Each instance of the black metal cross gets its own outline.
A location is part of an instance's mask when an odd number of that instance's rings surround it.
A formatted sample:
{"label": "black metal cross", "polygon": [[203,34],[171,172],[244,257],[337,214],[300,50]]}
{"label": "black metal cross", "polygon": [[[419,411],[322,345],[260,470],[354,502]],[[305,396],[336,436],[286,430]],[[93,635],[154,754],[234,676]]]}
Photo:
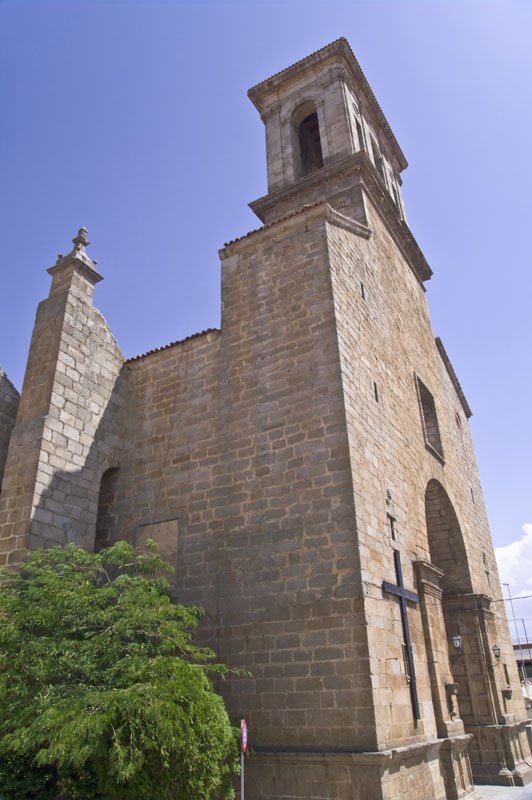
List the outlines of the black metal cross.
{"label": "black metal cross", "polygon": [[382,586],[383,590],[399,597],[400,601],[401,617],[409,674],[411,701],[415,721],[420,719],[419,705],[417,693],[416,681],[412,647],[407,612],[407,600],[417,604],[419,603],[419,596],[415,593],[404,588],[401,564],[399,551],[394,549],[394,560],[397,585],[384,581]]}

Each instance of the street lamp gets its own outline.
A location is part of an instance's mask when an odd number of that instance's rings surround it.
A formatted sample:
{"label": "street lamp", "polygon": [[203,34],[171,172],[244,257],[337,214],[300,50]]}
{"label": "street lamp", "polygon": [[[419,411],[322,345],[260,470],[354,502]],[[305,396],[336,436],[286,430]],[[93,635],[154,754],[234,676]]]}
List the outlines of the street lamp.
{"label": "street lamp", "polygon": [[460,634],[456,634],[451,637],[451,639],[457,655],[461,655],[462,651],[462,637]]}

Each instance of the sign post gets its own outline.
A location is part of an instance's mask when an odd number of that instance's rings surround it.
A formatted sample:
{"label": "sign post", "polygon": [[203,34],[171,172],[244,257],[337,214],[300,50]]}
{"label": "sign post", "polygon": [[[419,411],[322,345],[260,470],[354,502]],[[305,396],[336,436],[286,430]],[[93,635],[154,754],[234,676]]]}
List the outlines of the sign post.
{"label": "sign post", "polygon": [[241,719],[241,724],[241,789],[241,800],[244,800],[244,756],[247,751],[248,741],[248,736],[247,725],[245,719]]}

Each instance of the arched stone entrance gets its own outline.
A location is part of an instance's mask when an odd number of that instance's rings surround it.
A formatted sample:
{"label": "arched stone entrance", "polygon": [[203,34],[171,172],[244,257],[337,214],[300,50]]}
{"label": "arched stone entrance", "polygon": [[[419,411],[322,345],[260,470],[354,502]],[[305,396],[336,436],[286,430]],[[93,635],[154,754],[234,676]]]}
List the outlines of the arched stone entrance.
{"label": "arched stone entrance", "polygon": [[[440,575],[441,605],[448,654],[445,660],[449,665],[452,678],[446,685],[448,710],[453,719],[461,718],[466,732],[472,735],[469,751],[474,778],[477,783],[523,784],[523,774],[528,768],[519,749],[520,732],[506,712],[504,697],[492,649],[497,640],[497,634],[492,598],[474,591],[469,561],[458,517],[444,488],[437,480],[431,480],[427,486],[425,496],[426,525],[431,566]],[[461,636],[461,643],[458,649],[453,645],[452,638]]]}

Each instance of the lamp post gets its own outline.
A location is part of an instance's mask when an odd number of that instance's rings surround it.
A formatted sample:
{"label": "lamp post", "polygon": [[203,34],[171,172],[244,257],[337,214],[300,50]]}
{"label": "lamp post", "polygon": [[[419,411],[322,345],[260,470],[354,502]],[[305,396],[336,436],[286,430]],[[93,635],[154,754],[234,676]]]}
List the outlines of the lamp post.
{"label": "lamp post", "polygon": [[242,718],[241,723],[241,800],[244,800],[244,760],[248,745],[248,733],[246,720]]}

